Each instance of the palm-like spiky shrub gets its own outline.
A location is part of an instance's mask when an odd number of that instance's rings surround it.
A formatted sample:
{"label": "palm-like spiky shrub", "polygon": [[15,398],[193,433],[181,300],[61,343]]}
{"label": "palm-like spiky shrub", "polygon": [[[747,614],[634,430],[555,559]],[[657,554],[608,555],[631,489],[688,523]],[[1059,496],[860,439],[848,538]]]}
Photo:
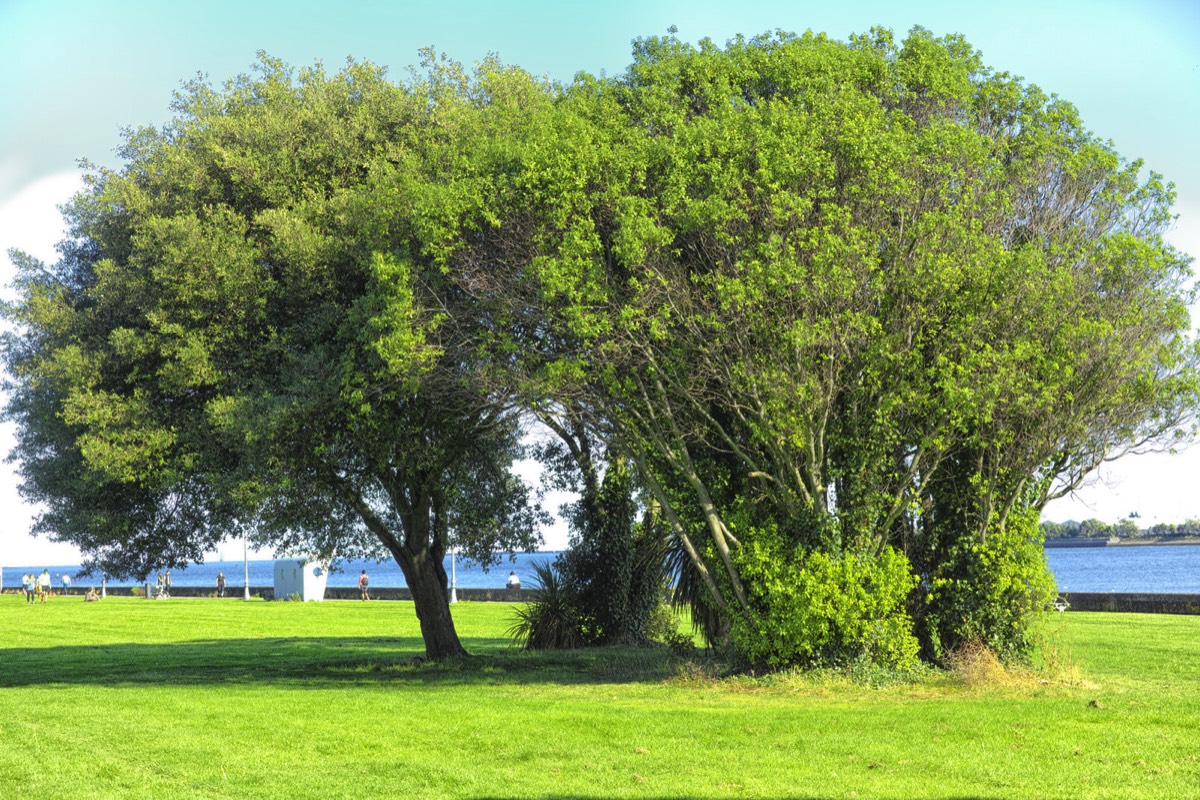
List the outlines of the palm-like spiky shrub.
{"label": "palm-like spiky shrub", "polygon": [[533,564],[535,575],[534,598],[532,602],[516,610],[516,619],[508,632],[516,644],[524,649],[569,649],[583,646],[585,641],[583,620],[573,593],[563,581],[555,565],[544,560]]}
{"label": "palm-like spiky shrub", "polygon": [[678,540],[673,540],[666,558],[666,570],[674,584],[671,593],[671,606],[677,609],[687,609],[690,613],[693,629],[702,632],[708,647],[721,648],[728,642],[728,621],[722,617],[708,599],[705,588],[695,565],[689,557]]}

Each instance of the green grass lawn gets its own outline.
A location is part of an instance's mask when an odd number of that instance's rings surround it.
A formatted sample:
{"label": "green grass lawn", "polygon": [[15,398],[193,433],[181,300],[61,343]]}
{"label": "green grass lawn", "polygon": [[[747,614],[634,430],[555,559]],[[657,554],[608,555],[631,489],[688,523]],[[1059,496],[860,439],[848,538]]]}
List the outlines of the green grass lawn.
{"label": "green grass lawn", "polygon": [[1200,617],[1070,613],[1053,618],[1048,634],[1055,671],[977,686],[941,673],[877,689],[833,675],[703,678],[657,649],[528,654],[513,650],[505,635],[513,609],[506,604],[463,603],[453,607],[461,637],[476,657],[463,662],[426,665],[412,604],[399,602],[302,604],[185,599],[162,601],[111,598],[96,605],[64,597],[30,608],[16,595],[0,595],[0,794],[6,797],[103,798],[652,797],[938,797],[943,798],[1200,797]]}

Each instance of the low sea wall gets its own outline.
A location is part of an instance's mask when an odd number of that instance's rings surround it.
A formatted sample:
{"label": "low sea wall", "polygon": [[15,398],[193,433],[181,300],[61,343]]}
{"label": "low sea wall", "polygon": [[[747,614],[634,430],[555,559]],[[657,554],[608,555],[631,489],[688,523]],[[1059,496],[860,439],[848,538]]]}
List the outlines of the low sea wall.
{"label": "low sea wall", "polygon": [[[1152,613],[1200,615],[1200,594],[1108,593],[1072,593],[1060,594],[1069,605],[1069,610],[1082,611]],[[533,592],[529,589],[495,589],[461,588],[457,590],[458,600],[469,602],[530,602]],[[409,588],[380,587],[369,590],[372,600],[412,600]],[[357,587],[326,587],[325,600],[360,600]],[[215,597],[215,590],[205,587],[174,587],[171,597]],[[257,587],[251,586],[250,596],[270,600],[275,599],[273,586]],[[244,595],[244,587],[227,587],[226,598],[241,599]],[[110,587],[109,591],[119,596],[130,594],[130,587]]]}
{"label": "low sea wall", "polygon": [[1064,592],[1059,595],[1069,604],[1069,610],[1078,611],[1151,613],[1170,614],[1200,615],[1200,594],[1109,593]]}

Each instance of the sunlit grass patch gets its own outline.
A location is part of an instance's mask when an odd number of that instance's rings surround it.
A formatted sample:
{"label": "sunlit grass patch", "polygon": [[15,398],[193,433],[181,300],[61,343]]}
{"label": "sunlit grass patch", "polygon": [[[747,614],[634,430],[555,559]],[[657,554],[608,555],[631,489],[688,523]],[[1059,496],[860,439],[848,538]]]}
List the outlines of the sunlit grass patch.
{"label": "sunlit grass patch", "polygon": [[[1186,797],[1200,781],[1195,732],[1200,716],[1196,661],[1200,661],[1200,619],[1069,613],[1056,619],[1058,644],[1087,684],[1046,679],[1045,664],[1021,674],[1006,666],[1001,679],[976,683],[947,669],[889,673],[862,668],[764,673],[733,669],[701,651],[683,659],[664,647],[531,652],[515,649],[504,635],[514,608],[501,604],[459,604],[452,609],[472,658],[426,662],[411,604],[116,601],[50,604],[34,610],[0,596],[0,628],[9,635],[0,652],[0,712],[9,723],[0,756],[0,786],[22,786],[37,794],[116,798],[139,796],[318,798],[368,795],[438,797],[850,797]],[[979,660],[968,675],[988,675],[995,665]]]}

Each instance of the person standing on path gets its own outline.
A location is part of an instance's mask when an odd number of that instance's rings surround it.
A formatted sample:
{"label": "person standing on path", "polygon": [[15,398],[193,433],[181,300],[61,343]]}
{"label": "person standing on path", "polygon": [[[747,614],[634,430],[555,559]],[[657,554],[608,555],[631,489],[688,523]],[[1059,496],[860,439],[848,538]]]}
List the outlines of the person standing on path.
{"label": "person standing on path", "polygon": [[69,590],[71,586],[71,578],[69,574],[61,574],[62,591],[64,596],[69,595]]}
{"label": "person standing on path", "polygon": [[365,569],[361,573],[358,584],[359,587],[361,600],[365,601],[370,600],[369,593],[369,579]]}
{"label": "person standing on path", "polygon": [[171,581],[171,574],[169,569],[167,569],[165,574],[163,590],[164,588],[164,596],[168,598],[170,597]]}
{"label": "person standing on path", "polygon": [[217,596],[222,599],[225,595],[226,581],[223,571],[219,571],[218,575],[216,579]]}

